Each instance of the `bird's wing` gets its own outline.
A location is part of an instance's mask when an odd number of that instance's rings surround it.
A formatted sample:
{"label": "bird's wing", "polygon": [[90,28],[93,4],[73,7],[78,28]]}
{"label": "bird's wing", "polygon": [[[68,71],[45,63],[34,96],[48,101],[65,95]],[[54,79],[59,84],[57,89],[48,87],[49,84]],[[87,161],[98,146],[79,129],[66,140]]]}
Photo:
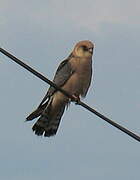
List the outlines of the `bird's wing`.
{"label": "bird's wing", "polygon": [[[61,63],[58,68],[54,77],[53,81],[57,86],[62,87],[71,76],[74,72],[71,67],[70,62],[69,64],[70,56],[69,58],[61,62]],[[49,88],[47,93],[41,102],[39,106],[40,108],[43,104],[44,106],[45,101],[57,91],[54,87],[50,86],[50,88]]]}
{"label": "bird's wing", "polygon": [[[70,55],[66,60],[62,61],[58,68],[54,77],[53,81],[57,86],[62,87],[71,76],[72,75],[74,71],[73,71],[69,62],[70,58],[72,57]],[[27,121],[31,121],[32,119],[36,118],[41,115],[44,110],[48,104],[49,101],[51,96],[57,91],[54,87],[50,87],[48,90],[47,94],[45,96],[36,110],[31,113],[26,119]]]}

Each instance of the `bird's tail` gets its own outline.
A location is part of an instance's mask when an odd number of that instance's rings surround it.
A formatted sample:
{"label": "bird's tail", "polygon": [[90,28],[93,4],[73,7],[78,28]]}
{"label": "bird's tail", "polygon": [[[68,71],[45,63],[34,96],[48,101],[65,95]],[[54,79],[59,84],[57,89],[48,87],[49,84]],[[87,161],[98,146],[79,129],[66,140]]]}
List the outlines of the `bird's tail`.
{"label": "bird's tail", "polygon": [[41,114],[40,118],[38,120],[34,125],[32,128],[32,129],[35,133],[35,134],[39,136],[43,135],[47,137],[49,137],[55,135],[58,129],[62,115],[63,115],[65,108],[65,103],[61,103],[57,104],[53,103],[53,95],[48,102],[47,106],[46,107]]}

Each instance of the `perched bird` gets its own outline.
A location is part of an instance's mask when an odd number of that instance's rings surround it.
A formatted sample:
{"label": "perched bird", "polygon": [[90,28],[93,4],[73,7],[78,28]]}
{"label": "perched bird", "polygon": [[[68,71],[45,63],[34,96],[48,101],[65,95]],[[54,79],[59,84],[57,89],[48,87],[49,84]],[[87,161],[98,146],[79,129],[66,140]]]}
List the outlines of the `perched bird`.
{"label": "perched bird", "polygon": [[[91,82],[92,72],[92,57],[93,53],[94,45],[93,43],[87,40],[85,41],[81,41],[76,44],[72,52],[68,57],[67,59],[61,62],[58,68],[54,77],[53,81],[56,85],[60,87],[75,97],[79,98],[81,97],[85,97],[89,88]],[[35,118],[39,117],[39,118],[32,128],[36,135],[40,136],[45,135],[43,136],[49,137],[55,135],[58,129],[62,115],[63,115],[65,108],[69,103],[71,100],[59,91],[54,88],[55,87],[50,87],[47,92],[47,93],[40,104],[36,110],[29,115],[26,119],[28,121],[32,120]]]}

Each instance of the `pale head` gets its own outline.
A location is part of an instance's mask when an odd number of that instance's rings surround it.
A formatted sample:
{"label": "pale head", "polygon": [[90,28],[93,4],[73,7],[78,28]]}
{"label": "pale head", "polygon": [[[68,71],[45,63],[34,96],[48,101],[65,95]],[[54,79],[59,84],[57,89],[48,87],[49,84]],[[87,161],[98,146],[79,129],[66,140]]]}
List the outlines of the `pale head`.
{"label": "pale head", "polygon": [[93,54],[94,45],[91,41],[85,40],[86,41],[81,41],[76,44],[73,51],[73,55],[79,57],[91,58]]}

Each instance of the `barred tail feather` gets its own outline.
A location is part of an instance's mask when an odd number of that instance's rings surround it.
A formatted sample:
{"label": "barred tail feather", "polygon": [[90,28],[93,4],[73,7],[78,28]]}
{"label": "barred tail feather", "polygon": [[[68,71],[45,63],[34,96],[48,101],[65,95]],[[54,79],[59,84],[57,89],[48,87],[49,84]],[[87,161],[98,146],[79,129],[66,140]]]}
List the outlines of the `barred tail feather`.
{"label": "barred tail feather", "polygon": [[52,99],[51,99],[47,106],[41,115],[41,116],[38,120],[34,125],[32,128],[32,129],[35,133],[36,135],[40,136],[44,135],[45,137],[49,137],[55,135],[58,129],[62,115],[63,115],[65,108],[65,104],[64,104],[60,106],[58,107],[60,108],[54,108],[52,105]]}

